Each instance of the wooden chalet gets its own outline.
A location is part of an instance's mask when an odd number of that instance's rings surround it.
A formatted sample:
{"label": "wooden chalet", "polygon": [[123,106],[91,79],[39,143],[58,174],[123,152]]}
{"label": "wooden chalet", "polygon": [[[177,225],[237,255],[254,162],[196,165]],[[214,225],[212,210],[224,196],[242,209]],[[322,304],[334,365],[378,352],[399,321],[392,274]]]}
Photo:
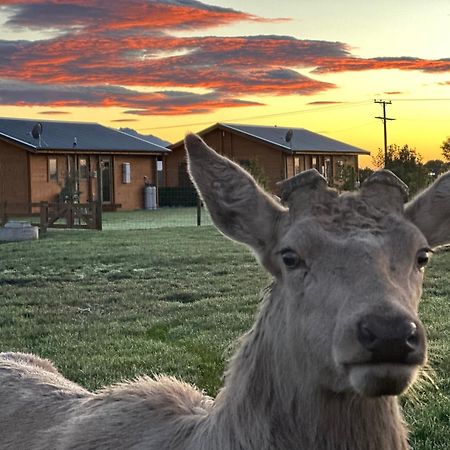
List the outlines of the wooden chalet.
{"label": "wooden chalet", "polygon": [[[252,172],[256,170],[259,176],[265,179],[267,188],[276,193],[276,183],[307,169],[315,168],[326,177],[331,185],[338,185],[345,168],[352,168],[357,178],[358,170],[358,155],[369,155],[368,151],[328,137],[300,128],[292,128],[221,123],[218,123],[198,133],[204,139],[207,144],[223,155],[227,156]],[[189,186],[190,182],[186,168],[184,144],[180,141],[168,147],[173,151],[167,156],[165,186]]]}
{"label": "wooden chalet", "polygon": [[[144,176],[147,183],[157,185],[162,179],[162,162],[171,150],[131,135],[93,123],[46,121],[38,122],[34,120],[0,118],[0,201],[12,204],[20,203],[53,202],[58,200],[67,183],[74,182],[79,195],[79,202],[95,201],[101,194],[104,207],[113,209],[120,205],[122,210],[142,209],[144,205]],[[97,177],[101,170],[101,193],[97,192]]]}

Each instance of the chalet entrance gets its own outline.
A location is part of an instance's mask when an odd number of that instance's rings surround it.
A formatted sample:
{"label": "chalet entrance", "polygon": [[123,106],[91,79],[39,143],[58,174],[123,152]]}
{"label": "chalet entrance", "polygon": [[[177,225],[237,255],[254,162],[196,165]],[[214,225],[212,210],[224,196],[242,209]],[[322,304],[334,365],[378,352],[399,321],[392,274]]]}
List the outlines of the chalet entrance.
{"label": "chalet entrance", "polygon": [[102,203],[108,204],[112,203],[112,174],[111,157],[100,157],[101,182],[102,198]]}

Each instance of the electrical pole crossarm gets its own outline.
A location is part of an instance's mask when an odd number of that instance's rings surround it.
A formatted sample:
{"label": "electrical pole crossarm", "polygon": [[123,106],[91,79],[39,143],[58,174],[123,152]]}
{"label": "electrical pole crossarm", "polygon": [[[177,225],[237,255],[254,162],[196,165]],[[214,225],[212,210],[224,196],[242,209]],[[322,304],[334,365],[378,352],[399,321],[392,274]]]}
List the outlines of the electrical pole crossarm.
{"label": "electrical pole crossarm", "polygon": [[386,167],[388,159],[388,154],[387,135],[387,121],[391,120],[395,120],[394,118],[390,118],[386,117],[386,104],[392,104],[392,102],[391,101],[381,100],[374,100],[374,103],[382,104],[383,110],[383,116],[376,116],[375,118],[383,121],[384,135],[384,166]]}

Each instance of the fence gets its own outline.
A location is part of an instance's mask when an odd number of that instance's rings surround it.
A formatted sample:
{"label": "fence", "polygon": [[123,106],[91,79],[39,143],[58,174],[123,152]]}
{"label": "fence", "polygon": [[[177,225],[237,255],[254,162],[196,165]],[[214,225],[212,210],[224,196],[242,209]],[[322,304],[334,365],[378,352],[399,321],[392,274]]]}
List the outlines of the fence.
{"label": "fence", "polygon": [[175,196],[178,192],[174,191],[163,197],[163,205],[151,210],[122,211],[120,207],[113,208],[109,205],[104,205],[102,213],[95,202],[85,203],[52,203],[48,202],[30,203],[14,203],[0,202],[0,226],[12,220],[25,221],[39,227],[41,232],[45,232],[50,228],[64,228],[116,230],[151,229],[155,228],[189,226],[199,226],[212,225],[212,221],[207,211],[200,202],[198,196],[192,197],[192,193],[183,192],[181,198],[181,207]]}
{"label": "fence", "polygon": [[[202,204],[196,191],[192,185],[185,187],[159,187],[158,192],[157,209],[145,209],[130,211],[125,211],[120,208],[113,212],[103,210],[102,221],[104,230],[119,230],[150,229],[167,227],[198,226],[212,225],[212,221],[207,211]],[[148,202],[148,204],[153,204],[153,202]]]}
{"label": "fence", "polygon": [[47,202],[31,203],[9,203],[5,201],[0,202],[0,226],[11,220],[24,220],[29,221],[32,225],[39,226],[41,232],[46,232],[48,228],[69,228],[92,229],[102,229],[102,215],[96,202],[84,203],[67,203],[57,202],[51,203]]}

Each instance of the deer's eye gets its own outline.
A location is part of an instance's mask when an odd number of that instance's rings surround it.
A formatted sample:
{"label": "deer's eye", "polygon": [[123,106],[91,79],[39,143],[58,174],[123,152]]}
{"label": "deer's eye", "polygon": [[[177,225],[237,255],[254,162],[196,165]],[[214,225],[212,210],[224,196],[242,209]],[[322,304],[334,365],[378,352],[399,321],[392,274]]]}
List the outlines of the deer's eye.
{"label": "deer's eye", "polygon": [[300,264],[301,260],[300,256],[297,253],[290,249],[285,249],[281,251],[281,255],[283,262],[289,269],[293,269],[297,267]]}
{"label": "deer's eye", "polygon": [[417,254],[416,260],[417,266],[420,269],[424,268],[428,263],[429,262],[431,250],[426,248],[425,249],[421,249]]}

